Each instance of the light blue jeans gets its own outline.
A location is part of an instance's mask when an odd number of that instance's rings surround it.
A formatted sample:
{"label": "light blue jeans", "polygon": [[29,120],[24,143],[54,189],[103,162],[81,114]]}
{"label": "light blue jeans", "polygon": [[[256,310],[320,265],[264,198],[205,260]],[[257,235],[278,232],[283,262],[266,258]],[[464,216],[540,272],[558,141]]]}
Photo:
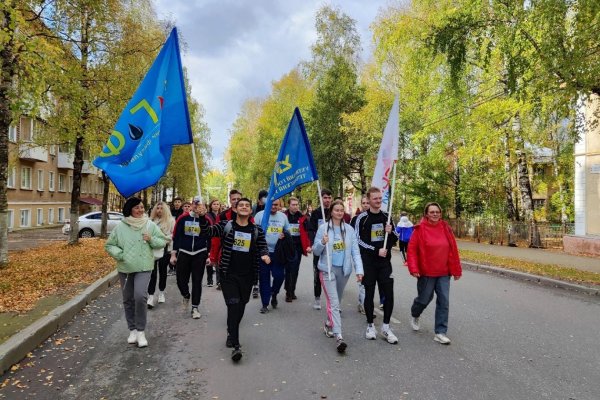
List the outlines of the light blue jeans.
{"label": "light blue jeans", "polygon": [[435,326],[435,333],[447,334],[449,311],[449,300],[450,276],[434,277],[418,277],[417,286],[418,295],[414,300],[411,309],[411,315],[417,319],[432,300],[435,292],[436,295]]}

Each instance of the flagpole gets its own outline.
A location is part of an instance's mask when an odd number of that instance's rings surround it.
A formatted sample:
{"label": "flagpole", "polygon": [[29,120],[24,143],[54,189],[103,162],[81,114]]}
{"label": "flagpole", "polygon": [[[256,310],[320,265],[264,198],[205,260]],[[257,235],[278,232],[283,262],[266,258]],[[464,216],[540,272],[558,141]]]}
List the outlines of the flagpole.
{"label": "flagpole", "polygon": [[[393,171],[392,182],[390,200],[388,210],[388,215],[387,224],[390,224],[392,212],[392,208],[394,195],[394,192],[396,180],[396,161],[394,161],[393,167]],[[388,233],[386,232],[384,240],[383,248],[386,249],[387,241],[388,237]]]}
{"label": "flagpole", "polygon": [[[320,182],[318,179],[317,182],[318,194],[322,216],[324,223],[326,223],[326,219],[322,200]],[[330,256],[327,245],[326,243],[325,248],[327,260],[329,281],[330,279],[331,281],[331,261]]]}
{"label": "flagpole", "polygon": [[194,166],[196,181],[198,194],[201,198],[202,197],[201,192],[200,181],[198,168],[196,154],[194,143],[193,140],[191,144],[191,149],[193,158],[193,162]]}

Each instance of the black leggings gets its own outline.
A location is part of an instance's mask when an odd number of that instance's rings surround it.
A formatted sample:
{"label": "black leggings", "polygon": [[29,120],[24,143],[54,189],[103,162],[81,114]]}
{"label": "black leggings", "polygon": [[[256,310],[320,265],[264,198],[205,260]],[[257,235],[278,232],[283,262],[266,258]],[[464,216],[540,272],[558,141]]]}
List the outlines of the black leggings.
{"label": "black leggings", "polygon": [[399,248],[405,262],[407,260],[406,251],[407,251],[408,243],[409,242],[399,241],[398,240],[399,246]]}
{"label": "black leggings", "polygon": [[322,290],[321,285],[319,273],[319,271],[317,267],[319,259],[319,257],[317,256],[313,256],[313,275],[314,297],[316,298],[320,298]]}
{"label": "black leggings", "polygon": [[385,259],[379,260],[369,260],[363,257],[364,276],[362,281],[365,288],[365,295],[364,306],[368,324],[373,323],[374,301],[373,301],[376,283],[379,287],[380,297],[382,293],[385,300],[384,305],[384,316],[383,323],[389,324],[394,306],[394,281],[392,277],[392,267],[390,261]]}
{"label": "black leggings", "polygon": [[205,268],[205,264],[207,256],[207,252],[205,251],[192,255],[179,251],[177,258],[176,272],[177,276],[177,284],[181,294],[185,298],[190,298],[189,283],[191,274],[192,284],[192,289],[191,298],[193,307],[196,307],[200,305],[202,286],[202,282]]}
{"label": "black leggings", "polygon": [[154,268],[151,274],[148,289],[148,294],[152,296],[155,292],[157,277],[157,271],[158,273],[158,283],[159,291],[164,291],[166,287],[167,275],[167,265],[169,264],[170,254],[168,251],[162,258],[155,260],[154,264]]}

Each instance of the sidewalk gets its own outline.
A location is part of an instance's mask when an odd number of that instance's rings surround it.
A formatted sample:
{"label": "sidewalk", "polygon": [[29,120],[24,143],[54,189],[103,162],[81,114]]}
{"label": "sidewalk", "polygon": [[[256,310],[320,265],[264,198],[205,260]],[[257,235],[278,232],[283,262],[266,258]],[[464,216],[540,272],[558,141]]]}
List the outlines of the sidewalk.
{"label": "sidewalk", "polygon": [[575,268],[584,271],[600,273],[600,258],[588,257],[571,255],[560,251],[528,248],[502,246],[485,244],[469,241],[457,240],[459,250],[468,250],[503,257],[544,264]]}

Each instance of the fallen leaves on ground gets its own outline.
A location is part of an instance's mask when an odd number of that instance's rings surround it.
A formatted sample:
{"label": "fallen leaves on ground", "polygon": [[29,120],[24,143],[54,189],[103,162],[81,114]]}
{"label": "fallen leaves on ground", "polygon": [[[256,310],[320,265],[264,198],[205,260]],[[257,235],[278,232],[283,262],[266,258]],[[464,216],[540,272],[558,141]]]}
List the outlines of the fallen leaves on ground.
{"label": "fallen leaves on ground", "polygon": [[70,245],[63,243],[54,243],[28,250],[11,253],[9,265],[0,271],[0,312],[16,312],[21,313],[31,310],[39,299],[53,294],[71,294],[82,289],[115,269],[116,262],[104,251],[104,240],[96,238],[90,239],[81,239],[77,245]]}
{"label": "fallen leaves on ground", "polygon": [[482,264],[496,266],[518,271],[544,276],[556,279],[578,283],[585,283],[589,284],[600,285],[600,274],[592,272],[584,271],[573,268],[532,262],[511,258],[498,256],[480,252],[468,250],[460,250],[461,259]]}

